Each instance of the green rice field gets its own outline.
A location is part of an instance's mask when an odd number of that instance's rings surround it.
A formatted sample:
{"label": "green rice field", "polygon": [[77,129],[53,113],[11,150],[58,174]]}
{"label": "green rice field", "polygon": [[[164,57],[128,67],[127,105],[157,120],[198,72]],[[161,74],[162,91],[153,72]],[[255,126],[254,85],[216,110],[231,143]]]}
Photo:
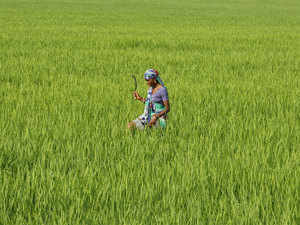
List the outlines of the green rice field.
{"label": "green rice field", "polygon": [[[0,225],[37,225],[41,224],[78,225],[84,224],[105,225],[179,224],[228,225],[300,224],[300,4],[298,0],[64,0],[0,0]],[[145,97],[148,89],[142,74],[152,66],[158,70],[168,89],[171,107],[166,130],[152,129],[129,132],[127,124],[143,112],[143,105],[132,97],[133,82],[132,73],[137,77],[139,93]]]}

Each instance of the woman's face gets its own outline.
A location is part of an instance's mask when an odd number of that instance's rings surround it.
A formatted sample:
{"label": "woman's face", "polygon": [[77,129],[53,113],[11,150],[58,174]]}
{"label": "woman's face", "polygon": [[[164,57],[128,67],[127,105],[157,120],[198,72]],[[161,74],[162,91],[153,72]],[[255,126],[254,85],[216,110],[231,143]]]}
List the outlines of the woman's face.
{"label": "woman's face", "polygon": [[148,86],[151,87],[149,86],[154,86],[156,83],[156,79],[154,78],[153,78],[146,80],[145,78],[145,82],[146,81]]}

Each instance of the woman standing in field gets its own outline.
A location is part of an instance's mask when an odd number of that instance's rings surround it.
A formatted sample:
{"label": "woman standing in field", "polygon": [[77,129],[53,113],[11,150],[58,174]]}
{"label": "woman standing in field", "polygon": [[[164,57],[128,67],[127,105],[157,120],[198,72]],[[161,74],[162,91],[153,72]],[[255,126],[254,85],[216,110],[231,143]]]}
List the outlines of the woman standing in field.
{"label": "woman standing in field", "polygon": [[166,120],[167,114],[170,110],[169,100],[168,95],[167,89],[162,81],[159,76],[159,74],[156,70],[152,69],[148,69],[144,74],[144,78],[147,83],[149,87],[147,94],[147,98],[142,98],[136,90],[133,94],[135,99],[140,101],[145,104],[144,113],[134,120],[128,123],[128,129],[137,128],[143,130],[146,126],[151,127],[155,127],[166,128]]}

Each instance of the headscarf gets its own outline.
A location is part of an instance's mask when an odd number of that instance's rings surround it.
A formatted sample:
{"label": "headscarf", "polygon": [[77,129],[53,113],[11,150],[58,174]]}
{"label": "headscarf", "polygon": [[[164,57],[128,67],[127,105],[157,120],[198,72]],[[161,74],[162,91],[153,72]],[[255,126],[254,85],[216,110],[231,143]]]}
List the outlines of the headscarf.
{"label": "headscarf", "polygon": [[155,78],[157,82],[163,86],[164,86],[164,84],[160,77],[159,78],[159,74],[157,70],[153,69],[149,69],[144,73],[144,77],[146,80],[150,79]]}

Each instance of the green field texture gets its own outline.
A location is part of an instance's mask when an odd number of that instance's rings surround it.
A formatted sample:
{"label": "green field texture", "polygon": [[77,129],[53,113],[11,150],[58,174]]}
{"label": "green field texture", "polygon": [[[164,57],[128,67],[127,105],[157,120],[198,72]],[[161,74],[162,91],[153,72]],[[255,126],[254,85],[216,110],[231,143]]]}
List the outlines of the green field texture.
{"label": "green field texture", "polygon": [[[71,224],[129,224],[204,224],[250,224],[299,224],[300,155],[300,0],[294,0],[60,0],[0,0],[0,225],[17,224]],[[133,81],[130,74],[136,75],[139,93],[145,97],[147,89],[143,76],[144,71],[152,66],[158,70],[168,89],[171,107],[166,131],[150,130],[131,132],[127,131],[127,123],[143,112],[143,105],[132,98]]]}

